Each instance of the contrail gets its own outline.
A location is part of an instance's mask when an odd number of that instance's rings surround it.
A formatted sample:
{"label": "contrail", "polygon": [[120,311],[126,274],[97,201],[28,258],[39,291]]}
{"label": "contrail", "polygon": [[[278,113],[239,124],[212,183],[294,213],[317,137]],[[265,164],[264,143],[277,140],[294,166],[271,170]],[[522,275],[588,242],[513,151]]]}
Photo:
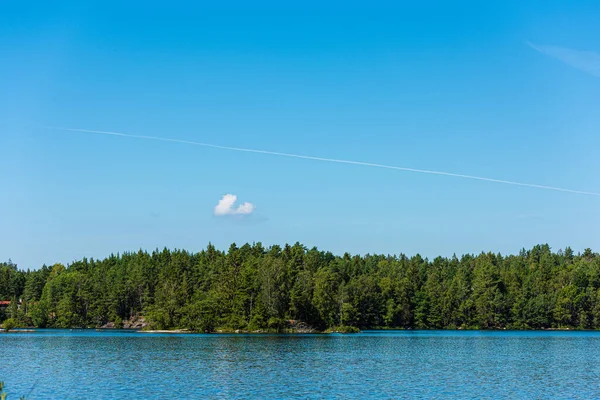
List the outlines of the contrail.
{"label": "contrail", "polygon": [[92,133],[115,136],[169,142],[186,144],[225,150],[242,152],[263,154],[301,159],[311,160],[334,163],[356,165],[418,173],[445,176],[482,181],[540,189],[549,190],[600,197],[600,193],[590,192],[557,187],[527,183],[461,174],[439,171],[418,169],[365,162],[312,156],[263,150],[225,146],[199,142],[177,139],[121,133],[117,132],[70,128],[51,127],[47,127],[50,129],[78,132]]}

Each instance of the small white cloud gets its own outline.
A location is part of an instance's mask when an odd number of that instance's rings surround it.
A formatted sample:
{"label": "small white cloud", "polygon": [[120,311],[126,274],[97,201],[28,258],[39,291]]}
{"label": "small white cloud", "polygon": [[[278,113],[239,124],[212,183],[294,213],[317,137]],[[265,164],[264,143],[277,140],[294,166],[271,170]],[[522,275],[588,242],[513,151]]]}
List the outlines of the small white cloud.
{"label": "small white cloud", "polygon": [[592,51],[584,51],[566,48],[552,46],[538,45],[529,42],[525,42],[533,49],[543,54],[557,59],[566,64],[592,75],[600,78],[600,54]]}
{"label": "small white cloud", "polygon": [[226,194],[220,199],[218,203],[214,209],[214,216],[241,215],[248,215],[254,212],[255,208],[254,204],[247,202],[245,202],[235,207],[237,199],[237,196],[232,194]]}

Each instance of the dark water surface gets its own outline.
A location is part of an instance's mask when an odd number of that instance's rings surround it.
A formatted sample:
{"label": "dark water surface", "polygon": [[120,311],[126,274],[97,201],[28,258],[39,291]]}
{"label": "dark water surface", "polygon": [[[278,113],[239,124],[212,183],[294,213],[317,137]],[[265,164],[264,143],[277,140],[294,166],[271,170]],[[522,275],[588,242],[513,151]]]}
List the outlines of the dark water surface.
{"label": "dark water surface", "polygon": [[492,332],[470,331],[369,331],[354,335],[206,335],[148,334],[124,331],[66,330],[41,330],[34,333],[0,334],[0,379],[5,382],[10,400],[26,394],[28,399],[110,399],[285,398],[523,398],[600,398],[600,332]]}

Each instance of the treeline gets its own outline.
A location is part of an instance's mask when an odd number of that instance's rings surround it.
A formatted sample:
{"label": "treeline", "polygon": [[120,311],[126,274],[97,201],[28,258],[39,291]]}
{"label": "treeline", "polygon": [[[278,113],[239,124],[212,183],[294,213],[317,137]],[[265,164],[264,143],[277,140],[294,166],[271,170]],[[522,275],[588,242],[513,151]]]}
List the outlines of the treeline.
{"label": "treeline", "polygon": [[11,304],[0,307],[0,320],[10,317],[20,325],[43,327],[98,327],[110,321],[118,323],[136,316],[144,316],[156,329],[185,328],[201,331],[212,331],[218,328],[251,330],[264,329],[280,329],[290,319],[303,321],[319,329],[341,326],[428,329],[530,329],[563,328],[600,329],[600,255],[588,249],[577,255],[570,248],[553,253],[548,245],[540,245],[516,255],[504,256],[492,253],[428,260],[420,256],[350,255],[337,256],[314,248],[309,250],[299,244],[265,248],[258,243],[239,247],[233,244],[226,253],[210,245],[199,253],[168,249],[115,255],[102,260],[84,259],[66,267],[60,264],[24,272],[11,262],[0,264],[0,300],[9,300]]}

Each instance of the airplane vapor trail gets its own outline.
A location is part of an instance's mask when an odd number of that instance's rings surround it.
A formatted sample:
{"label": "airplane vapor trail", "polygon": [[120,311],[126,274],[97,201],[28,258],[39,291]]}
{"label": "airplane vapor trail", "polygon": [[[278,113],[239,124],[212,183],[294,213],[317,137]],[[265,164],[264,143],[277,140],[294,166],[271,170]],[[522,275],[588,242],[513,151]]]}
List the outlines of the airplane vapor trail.
{"label": "airplane vapor trail", "polygon": [[115,136],[159,141],[185,144],[205,147],[225,150],[278,156],[318,161],[371,167],[403,171],[468,179],[540,189],[549,190],[600,197],[600,193],[590,192],[557,187],[527,183],[469,175],[440,171],[428,170],[395,166],[373,163],[340,159],[328,158],[264,150],[226,146],[185,140],[160,137],[129,134],[117,132],[84,129],[52,127],[47,127],[51,129],[76,132],[92,133]]}

